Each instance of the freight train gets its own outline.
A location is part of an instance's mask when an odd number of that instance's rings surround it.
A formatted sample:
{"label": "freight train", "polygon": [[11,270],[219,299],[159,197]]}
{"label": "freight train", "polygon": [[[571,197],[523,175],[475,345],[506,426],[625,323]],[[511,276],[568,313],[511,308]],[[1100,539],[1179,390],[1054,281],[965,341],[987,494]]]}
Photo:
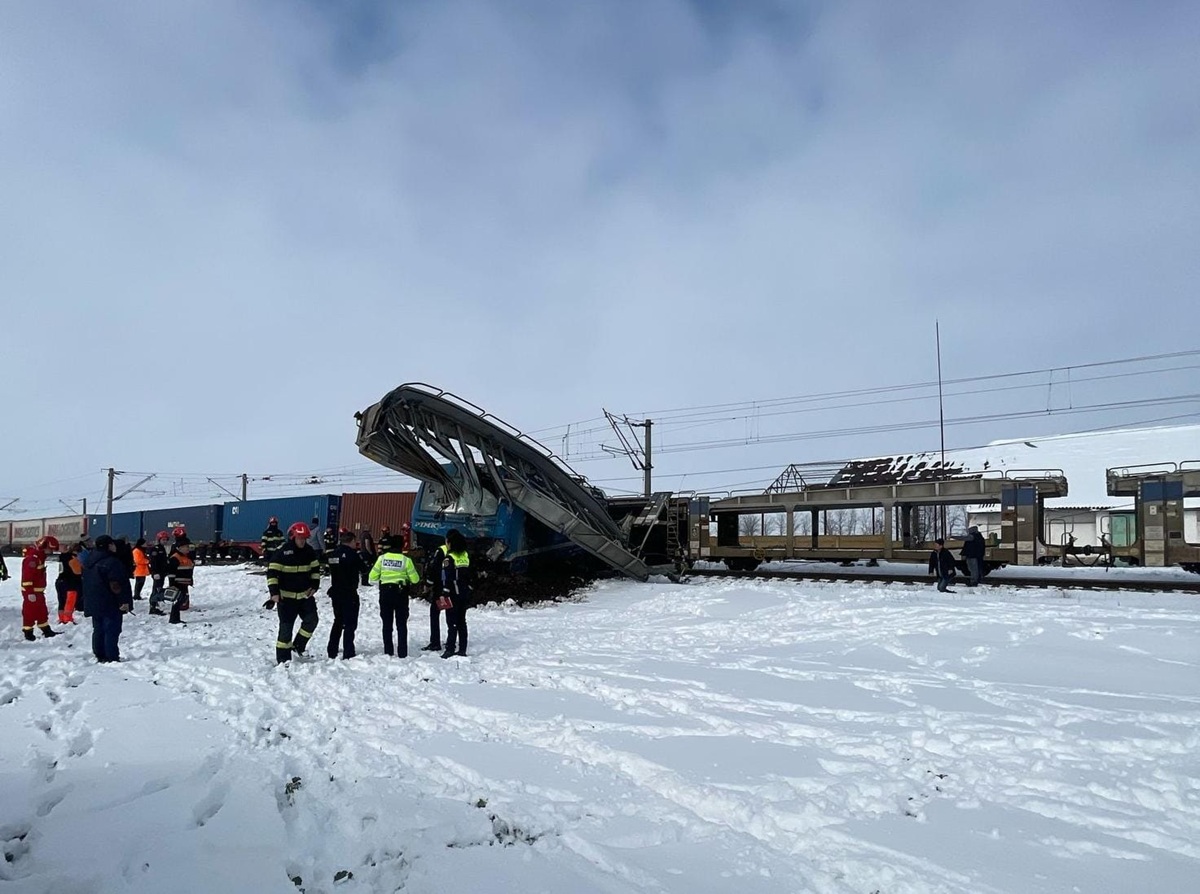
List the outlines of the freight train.
{"label": "freight train", "polygon": [[107,533],[115,537],[124,536],[133,541],[142,536],[151,541],[158,532],[184,527],[200,559],[246,560],[259,557],[261,536],[271,517],[277,517],[284,530],[293,522],[320,519],[324,527],[343,527],[360,534],[369,531],[376,537],[385,526],[398,532],[411,518],[415,496],[413,492],[384,492],[380,493],[348,493],[276,498],[114,513],[111,517],[97,514],[0,521],[0,550],[14,555],[44,535],[52,535],[64,544]]}

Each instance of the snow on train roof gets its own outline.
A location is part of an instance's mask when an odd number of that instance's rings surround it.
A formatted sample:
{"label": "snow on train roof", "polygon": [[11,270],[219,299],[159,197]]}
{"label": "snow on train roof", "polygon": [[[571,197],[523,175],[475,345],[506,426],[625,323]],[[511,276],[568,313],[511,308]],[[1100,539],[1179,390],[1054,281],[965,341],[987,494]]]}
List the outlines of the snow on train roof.
{"label": "snow on train roof", "polygon": [[[1024,470],[1060,469],[1066,476],[1069,484],[1069,497],[1049,501],[1048,505],[1110,507],[1130,504],[1128,499],[1108,496],[1106,485],[1106,470],[1140,465],[1200,460],[1200,425],[1127,429],[994,441],[983,447],[947,450],[945,468],[950,474],[969,475],[996,472],[1018,474]],[[864,459],[848,464],[830,481],[831,485],[877,481],[918,480],[941,476],[943,469],[940,452],[926,452]]]}

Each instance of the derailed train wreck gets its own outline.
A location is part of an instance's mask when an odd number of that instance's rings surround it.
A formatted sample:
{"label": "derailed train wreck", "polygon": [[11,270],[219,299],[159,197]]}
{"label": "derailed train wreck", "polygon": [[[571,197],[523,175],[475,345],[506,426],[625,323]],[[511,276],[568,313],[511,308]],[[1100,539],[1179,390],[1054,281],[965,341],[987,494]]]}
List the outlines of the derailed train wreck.
{"label": "derailed train wreck", "polygon": [[413,525],[414,547],[426,549],[441,543],[446,529],[457,526],[469,540],[474,560],[495,571],[541,571],[544,578],[616,572],[642,581],[655,573],[673,574],[679,566],[690,521],[700,528],[699,506],[692,507],[690,499],[663,494],[654,497],[610,500],[541,444],[466,400],[423,384],[413,382],[396,388],[377,403],[358,413],[358,450],[373,461],[423,481]]}
{"label": "derailed train wreck", "polygon": [[[1000,506],[1000,530],[988,538],[984,567],[990,570],[1004,565],[1073,564],[1083,553],[1072,545],[1049,546],[1043,541],[1045,500],[1067,496],[1068,481],[1061,469],[974,470],[908,463],[912,456],[850,462],[828,481],[806,482],[794,475],[759,493],[715,497],[664,492],[645,497],[609,498],[542,445],[473,404],[424,384],[405,384],[357,415],[359,452],[377,462],[422,481],[411,525],[416,549],[438,546],[449,528],[457,528],[467,536],[475,562],[499,575],[483,598],[538,598],[567,591],[584,579],[615,572],[643,581],[656,572],[673,576],[699,561],[718,561],[733,570],[752,570],[763,562],[788,560],[925,562],[931,536],[914,524],[919,510],[986,505]],[[1097,557],[1102,564],[1166,565],[1200,572],[1200,546],[1185,540],[1183,526],[1184,499],[1200,496],[1200,462],[1108,471],[1108,493],[1135,497],[1136,538],[1122,545],[1106,539]],[[819,532],[818,520],[845,509],[878,512],[882,528],[873,534],[844,536]],[[747,534],[746,516],[778,519],[776,535]],[[523,587],[510,587],[507,573],[521,574]],[[961,546],[947,535],[947,546]]]}

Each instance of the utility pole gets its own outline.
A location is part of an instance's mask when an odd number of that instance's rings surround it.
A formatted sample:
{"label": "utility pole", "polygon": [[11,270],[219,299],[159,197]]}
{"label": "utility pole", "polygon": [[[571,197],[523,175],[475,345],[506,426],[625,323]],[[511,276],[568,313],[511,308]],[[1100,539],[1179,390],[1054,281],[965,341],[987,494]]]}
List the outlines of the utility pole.
{"label": "utility pole", "polygon": [[652,491],[651,473],[652,469],[652,422],[649,418],[643,422],[645,433],[645,454],[644,477],[644,495],[646,499],[650,498]]}
{"label": "utility pole", "polygon": [[[636,469],[641,469],[644,473],[644,495],[648,500],[652,493],[651,473],[652,469],[652,422],[649,418],[640,422],[635,422],[624,416],[619,420],[605,409],[605,415],[621,443],[624,450],[619,451],[601,444],[601,449],[614,454],[624,452],[630,459]],[[631,430],[639,427],[645,430],[644,442],[638,440],[635,433],[632,442],[622,430],[621,423]]]}
{"label": "utility pole", "polygon": [[241,499],[243,502],[247,501],[248,487],[248,476],[244,472],[241,476]]}
{"label": "utility pole", "polygon": [[[945,478],[946,472],[943,395],[940,343],[940,322],[935,318],[935,332],[937,363],[939,410],[939,425],[941,456],[941,468],[940,477]],[[943,503],[940,510],[941,534],[943,538],[948,534],[946,508]]]}
{"label": "utility pole", "polygon": [[108,468],[106,526],[105,533],[111,536],[112,526],[112,513],[114,496],[113,494],[115,477],[117,473],[113,467]]}

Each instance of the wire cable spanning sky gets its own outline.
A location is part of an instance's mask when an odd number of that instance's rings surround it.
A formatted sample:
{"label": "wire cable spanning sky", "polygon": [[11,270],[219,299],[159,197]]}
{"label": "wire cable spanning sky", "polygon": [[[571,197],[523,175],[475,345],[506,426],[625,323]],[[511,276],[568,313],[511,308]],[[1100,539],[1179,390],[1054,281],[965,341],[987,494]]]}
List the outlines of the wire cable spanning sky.
{"label": "wire cable spanning sky", "polygon": [[[937,442],[937,381],[749,400],[716,405],[673,407],[637,415],[654,420],[656,444],[652,458],[659,477],[677,486],[719,492],[767,483],[792,462],[832,471],[849,459],[862,457],[868,450],[812,458],[812,442],[875,443],[868,436],[912,434],[919,439],[903,449],[933,449]],[[986,406],[991,412],[945,416],[951,447],[981,446],[972,433],[1001,426],[1012,436],[1030,434],[1031,422],[1053,420],[1055,431],[1096,430],[1095,417],[1117,415],[1121,421],[1098,428],[1185,423],[1200,419],[1200,391],[1163,394],[1162,385],[1181,373],[1195,385],[1200,350],[1087,362],[1070,368],[1022,370],[943,381],[944,400],[952,407]],[[246,472],[248,492],[253,499],[313,492],[412,489],[417,483],[382,467],[361,461],[355,464],[278,472]],[[242,473],[121,469],[121,482],[139,483],[126,493],[128,485],[115,488],[125,508],[153,502],[223,501],[239,496]],[[640,492],[641,474],[620,472],[629,462],[614,452],[617,439],[609,425],[587,420],[532,432],[544,438],[562,432],[560,458],[586,466],[591,479],[615,492]],[[772,464],[732,465],[715,460],[728,448],[743,448],[737,456],[756,457],[763,447],[783,447],[792,459]],[[26,503],[46,511],[72,507],[84,496],[98,509],[107,495],[104,487],[98,492]],[[822,426],[775,432],[771,426],[795,427],[797,415],[806,418],[820,414]],[[95,476],[78,476],[45,483],[44,488],[96,480]],[[701,454],[699,464],[680,462],[679,454]],[[725,438],[731,427],[740,430]]]}
{"label": "wire cable spanning sky", "polygon": [[721,485],[726,477],[702,472],[930,447],[937,320],[950,438],[969,442],[1194,414],[1195,285],[1200,276],[1200,3],[961,3],[619,0],[607,3],[471,0],[425,3],[130,0],[91,11],[67,4],[10,0],[0,28],[0,197],[0,311],[6,395],[0,451],[0,497],[35,506],[98,496],[106,469],[165,471],[123,499],[223,499],[251,474],[250,495],[391,481],[356,456],[354,415],[403,382],[431,382],[529,431],[597,479],[638,478],[598,419],[603,410],[655,421],[656,476]]}

